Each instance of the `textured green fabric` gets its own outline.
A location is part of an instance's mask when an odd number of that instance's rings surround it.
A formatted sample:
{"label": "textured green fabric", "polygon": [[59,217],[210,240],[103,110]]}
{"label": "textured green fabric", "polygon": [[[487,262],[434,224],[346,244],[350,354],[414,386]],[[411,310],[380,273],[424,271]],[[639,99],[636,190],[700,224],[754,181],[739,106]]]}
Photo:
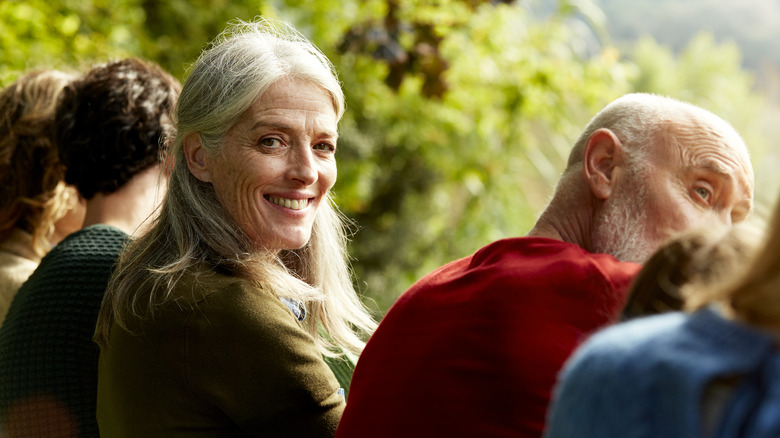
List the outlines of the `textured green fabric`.
{"label": "textured green fabric", "polygon": [[343,389],[346,397],[348,397],[349,388],[354,370],[356,361],[353,355],[344,353],[344,355],[336,358],[325,357],[325,361],[333,372],[337,379],[341,388]]}
{"label": "textured green fabric", "polygon": [[97,316],[112,268],[128,236],[117,228],[97,224],[71,234],[45,256],[28,281],[24,283],[14,298],[6,318],[0,329],[0,416],[4,424],[13,419],[13,429],[21,436],[64,436],[99,437],[95,417],[97,382],[98,347],[92,340]]}
{"label": "textured green fabric", "polygon": [[311,336],[302,329],[286,305],[271,292],[255,287],[243,280],[204,270],[200,276],[184,276],[173,293],[174,301],[158,309],[152,320],[133,322],[130,327],[134,335],[116,325],[112,327],[107,346],[100,353],[97,415],[102,435],[109,437],[231,437],[244,436],[287,437],[291,436],[333,437],[346,401],[337,394],[338,382],[325,363]]}

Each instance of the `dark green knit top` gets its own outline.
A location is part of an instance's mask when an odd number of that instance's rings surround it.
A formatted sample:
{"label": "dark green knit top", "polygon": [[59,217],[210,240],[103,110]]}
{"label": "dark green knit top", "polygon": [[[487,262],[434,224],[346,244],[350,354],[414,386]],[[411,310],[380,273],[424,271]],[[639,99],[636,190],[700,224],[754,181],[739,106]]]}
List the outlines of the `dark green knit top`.
{"label": "dark green knit top", "polygon": [[29,279],[22,286],[15,297],[0,331],[0,420],[5,430],[12,430],[19,436],[64,436],[99,437],[95,416],[96,404],[98,347],[92,340],[97,316],[113,266],[128,236],[118,229],[103,225],[95,225],[71,234],[47,254]]}

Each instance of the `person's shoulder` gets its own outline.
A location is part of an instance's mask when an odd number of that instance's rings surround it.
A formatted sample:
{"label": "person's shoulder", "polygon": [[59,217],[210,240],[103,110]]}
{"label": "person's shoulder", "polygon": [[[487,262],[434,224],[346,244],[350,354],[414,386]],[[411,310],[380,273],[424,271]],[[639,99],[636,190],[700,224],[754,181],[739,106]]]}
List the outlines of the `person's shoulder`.
{"label": "person's shoulder", "polygon": [[560,252],[559,256],[553,263],[558,271],[567,273],[570,278],[575,280],[579,278],[583,281],[583,286],[590,285],[590,289],[597,290],[607,288],[611,290],[625,292],[638,273],[642,270],[642,265],[636,263],[620,261],[610,254],[598,253],[592,253],[574,244],[567,243],[568,247]]}
{"label": "person's shoulder", "polygon": [[237,276],[215,271],[202,271],[194,275],[186,275],[178,282],[175,292],[175,299],[184,307],[194,309],[196,314],[207,319],[234,319],[236,323],[256,324],[261,322],[278,321],[294,323],[294,317],[291,311],[269,287],[256,284],[246,279]]}
{"label": "person's shoulder", "polygon": [[68,258],[79,257],[85,254],[92,258],[96,255],[105,253],[112,256],[118,255],[118,251],[124,246],[130,237],[127,233],[109,225],[92,225],[76,231],[67,236],[48,253],[44,258],[59,258],[63,257]]}
{"label": "person's shoulder", "polygon": [[405,305],[408,301],[413,301],[423,296],[428,296],[428,291],[449,283],[455,280],[466,271],[472,257],[472,255],[454,260],[443,265],[426,274],[414,282],[405,292],[400,295],[392,307],[399,307]]}
{"label": "person's shoulder", "polygon": [[498,240],[485,245],[469,256],[452,261],[436,269],[418,280],[396,301],[395,305],[404,305],[408,302],[418,300],[419,295],[431,300],[432,291],[439,291],[446,295],[445,299],[452,299],[454,291],[493,290],[522,287],[531,288],[541,284],[554,285],[553,289],[566,290],[574,284],[590,290],[624,290],[641,267],[632,263],[622,263],[607,255],[593,255],[575,244],[553,239],[536,237],[517,237]]}
{"label": "person's shoulder", "polygon": [[513,255],[521,255],[529,257],[540,257],[572,250],[577,251],[582,250],[579,246],[559,240],[541,237],[514,237],[497,240],[486,245],[475,252],[474,256],[475,262],[480,262],[503,257],[510,257]]}
{"label": "person's shoulder", "polygon": [[194,300],[194,305],[180,303],[169,306],[169,311],[181,312],[173,318],[182,318],[187,329],[188,336],[204,345],[213,345],[221,343],[228,339],[266,351],[280,352],[313,347],[313,340],[302,327],[293,313],[272,290],[265,286],[255,284],[248,280],[234,276],[216,273],[212,275],[202,275],[194,279],[190,277],[188,285],[198,285],[190,289],[176,288],[180,298],[189,293],[189,299]]}
{"label": "person's shoulder", "polygon": [[638,318],[607,327],[597,332],[588,340],[587,344],[610,346],[627,351],[641,348],[643,344],[651,343],[659,339],[665,339],[670,333],[679,332],[689,319],[691,315],[681,312],[669,312],[667,313]]}
{"label": "person's shoulder", "polygon": [[607,278],[614,278],[622,280],[631,279],[641,270],[642,265],[636,263],[623,261],[619,260],[610,254],[602,253],[592,253],[574,244],[570,244],[567,250],[563,255],[568,259],[568,263],[580,266],[586,269],[599,271]]}
{"label": "person's shoulder", "polygon": [[[0,251],[0,289],[6,286],[15,290],[26,280],[37,267],[40,263],[28,258],[12,253]],[[6,284],[6,280],[16,286],[10,287],[13,285]]]}
{"label": "person's shoulder", "polygon": [[96,224],[83,228],[67,237],[74,236],[73,241],[86,242],[92,242],[93,247],[96,244],[113,245],[113,246],[126,243],[131,237],[125,232],[113,226],[105,224]]}
{"label": "person's shoulder", "polygon": [[596,291],[624,291],[642,267],[638,264],[620,261],[608,254],[599,254],[591,253],[576,244],[548,238],[536,237],[522,237],[518,238],[500,240],[484,248],[475,255],[473,264],[480,263],[485,264],[500,260],[499,264],[507,268],[503,270],[505,276],[513,277],[526,274],[538,280],[557,285],[558,290],[567,285],[573,285],[580,289]]}
{"label": "person's shoulder", "polygon": [[635,365],[650,364],[656,359],[661,360],[661,356],[671,353],[678,338],[686,333],[683,329],[690,316],[679,311],[665,314],[641,318],[607,327],[591,335],[573,355],[570,362],[569,367],[583,367],[594,372],[618,371],[619,368],[635,368]]}
{"label": "person's shoulder", "polygon": [[734,357],[744,361],[759,360],[761,356],[774,351],[774,337],[770,334],[725,318],[714,308],[704,308],[692,313],[672,312],[638,318],[602,329],[591,336],[582,347],[583,354],[596,355],[604,355],[615,354],[630,360],[637,359],[646,364],[654,362],[670,362],[695,361],[699,358],[713,356]]}
{"label": "person's shoulder", "polygon": [[24,259],[36,264],[40,263],[41,257],[33,248],[33,240],[31,234],[18,228],[12,228],[4,240],[0,241],[0,259],[4,265],[9,260]]}
{"label": "person's shoulder", "polygon": [[236,306],[239,308],[248,308],[254,305],[261,305],[266,306],[270,303],[281,309],[287,309],[283,302],[269,286],[256,284],[248,280],[241,278],[227,275],[223,275],[214,279],[219,285],[219,293],[213,294],[207,299],[215,304],[220,303],[224,305]]}
{"label": "person's shoulder", "polygon": [[488,263],[500,260],[522,259],[524,261],[531,259],[536,259],[552,264],[566,264],[588,266],[596,266],[605,271],[617,271],[634,273],[642,268],[638,264],[620,261],[613,256],[608,254],[591,253],[574,243],[543,237],[515,237],[496,241],[483,247],[474,254],[472,263]]}
{"label": "person's shoulder", "polygon": [[627,427],[646,428],[644,419],[653,408],[647,401],[651,398],[659,378],[658,365],[665,361],[666,352],[659,352],[654,345],[668,336],[673,336],[685,322],[686,316],[682,314],[665,314],[611,326],[595,333],[570,356],[560,372],[549,413],[547,438],[575,437],[622,436]]}

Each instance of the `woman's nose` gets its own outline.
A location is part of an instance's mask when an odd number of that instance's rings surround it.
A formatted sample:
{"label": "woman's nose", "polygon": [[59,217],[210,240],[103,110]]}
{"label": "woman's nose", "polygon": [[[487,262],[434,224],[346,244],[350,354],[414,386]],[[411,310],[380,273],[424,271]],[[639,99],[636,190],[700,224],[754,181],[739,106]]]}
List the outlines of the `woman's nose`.
{"label": "woman's nose", "polygon": [[310,147],[295,147],[291,152],[288,164],[288,172],[289,178],[300,181],[305,185],[310,185],[317,181],[318,173],[316,159],[312,150]]}

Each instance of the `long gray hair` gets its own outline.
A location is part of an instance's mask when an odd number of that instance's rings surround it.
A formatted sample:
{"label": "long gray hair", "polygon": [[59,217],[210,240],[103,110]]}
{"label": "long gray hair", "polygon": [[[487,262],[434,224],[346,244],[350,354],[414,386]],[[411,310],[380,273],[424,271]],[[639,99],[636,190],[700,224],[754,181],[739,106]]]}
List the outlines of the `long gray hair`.
{"label": "long gray hair", "polygon": [[103,303],[95,335],[96,342],[105,345],[113,321],[127,330],[130,318],[150,318],[157,307],[169,301],[173,288],[185,272],[194,272],[203,264],[215,267],[274,291],[281,297],[306,301],[309,315],[303,323],[324,354],[330,355],[334,345],[358,354],[366,344],[356,332],[371,333],[377,325],[359,300],[352,283],[347,255],[346,219],[337,211],[329,195],[320,206],[314,222],[310,241],[301,249],[281,251],[278,255],[258,250],[220,204],[212,185],[198,180],[189,171],[182,147],[184,139],[196,134],[204,148],[212,152],[220,151],[227,132],[247,109],[274,83],[285,78],[303,79],[320,86],[330,94],[338,119],[343,115],[345,105],[343,94],[333,66],[321,52],[288,24],[261,19],[252,22],[234,21],[198,59],[184,85],[176,108],[177,133],[169,152],[169,188],[160,213],[150,231],[129,246],[122,254]]}

